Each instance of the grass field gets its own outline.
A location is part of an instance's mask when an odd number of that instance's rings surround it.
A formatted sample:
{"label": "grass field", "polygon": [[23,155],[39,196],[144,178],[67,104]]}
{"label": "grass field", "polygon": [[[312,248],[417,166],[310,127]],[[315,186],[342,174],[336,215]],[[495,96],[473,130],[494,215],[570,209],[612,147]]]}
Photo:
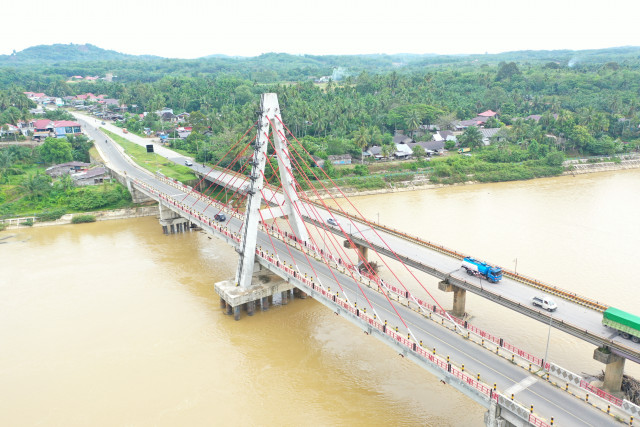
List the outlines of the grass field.
{"label": "grass field", "polygon": [[122,147],[126,153],[134,162],[150,172],[154,173],[158,171],[167,176],[184,183],[198,179],[196,176],[188,167],[177,164],[155,153],[147,153],[146,148],[131,142],[125,138],[102,128],[100,129]]}

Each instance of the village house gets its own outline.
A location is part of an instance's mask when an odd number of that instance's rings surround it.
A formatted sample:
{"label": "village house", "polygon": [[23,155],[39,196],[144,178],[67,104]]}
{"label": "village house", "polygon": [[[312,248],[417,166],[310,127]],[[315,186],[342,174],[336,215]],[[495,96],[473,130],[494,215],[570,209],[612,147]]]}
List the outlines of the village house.
{"label": "village house", "polygon": [[483,145],[488,146],[493,142],[500,130],[500,128],[480,128],[479,130],[482,136],[482,139]]}
{"label": "village house", "polygon": [[416,146],[422,147],[426,151],[427,156],[438,155],[442,154],[444,151],[444,141],[437,141],[431,140],[433,141],[427,141],[415,142],[407,144],[413,151]]}
{"label": "village house", "polygon": [[329,155],[327,159],[330,162],[334,165],[350,165],[352,162],[352,158],[350,154],[345,154],[343,155]]}
{"label": "village house", "polygon": [[74,161],[61,164],[54,165],[46,169],[45,172],[48,175],[52,177],[58,177],[67,174],[72,174],[80,172],[86,171],[90,165],[89,163]]}
{"label": "village house", "polygon": [[80,124],[76,122],[63,120],[59,121],[54,121],[47,119],[40,119],[33,122],[33,137],[38,140],[50,137],[62,138],[62,137],[78,135],[82,133],[81,126]]}
{"label": "village house", "polygon": [[62,120],[63,121],[54,121],[53,126],[55,130],[55,138],[62,138],[68,136],[74,136],[78,135],[82,133],[81,126],[78,122]]}
{"label": "village house", "polygon": [[438,131],[433,135],[432,140],[438,142],[443,142],[450,141],[457,142],[457,139],[453,132],[454,131],[444,130],[440,130],[442,131]]}
{"label": "village house", "polygon": [[0,138],[7,139],[11,139],[18,138],[16,137],[20,134],[20,130],[17,126],[10,124],[6,124],[1,126],[0,127]]}
{"label": "village house", "polygon": [[456,130],[463,130],[469,127],[474,126],[479,127],[477,128],[482,128],[490,118],[497,118],[498,114],[492,110],[488,110],[478,114],[475,118],[467,120],[463,120],[456,123],[455,126]]}
{"label": "village house", "polygon": [[377,160],[380,160],[384,158],[382,155],[382,147],[380,146],[372,146],[362,153],[363,157],[371,157]]}
{"label": "village house", "polygon": [[402,143],[395,144],[396,148],[396,150],[393,155],[396,159],[403,159],[403,160],[411,158],[413,152],[409,145],[404,142],[400,142]]}
{"label": "village house", "polygon": [[311,155],[313,162],[311,165],[312,166],[316,166],[320,168],[323,168],[324,166],[325,160],[317,156],[313,155]]}
{"label": "village house", "polygon": [[74,181],[74,185],[78,186],[97,185],[101,184],[106,181],[110,181],[111,179],[107,169],[103,167],[96,167],[83,173],[72,174],[72,177]]}

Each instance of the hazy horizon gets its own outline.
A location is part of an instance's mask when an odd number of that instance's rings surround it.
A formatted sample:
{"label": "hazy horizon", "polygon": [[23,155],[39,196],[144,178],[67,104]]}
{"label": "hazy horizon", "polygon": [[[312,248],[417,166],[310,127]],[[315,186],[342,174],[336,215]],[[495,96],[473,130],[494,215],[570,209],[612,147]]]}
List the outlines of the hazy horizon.
{"label": "hazy horizon", "polygon": [[[496,0],[483,4],[467,0],[455,0],[448,2],[425,2],[421,0],[402,0],[393,4],[377,0],[344,2],[333,0],[307,5],[291,0],[282,0],[272,3],[243,0],[231,3],[185,1],[178,4],[165,0],[157,0],[151,9],[144,3],[114,0],[107,5],[91,4],[61,0],[53,7],[43,0],[35,0],[28,6],[15,2],[5,5],[5,16],[13,16],[17,19],[7,19],[0,28],[0,54],[8,54],[38,45],[89,43],[104,49],[135,55],[153,55],[168,58],[190,59],[219,54],[230,56],[256,56],[270,51],[297,55],[353,55],[402,53],[447,55],[490,54],[527,50],[580,50],[627,46],[640,46],[640,33],[636,29],[635,15],[640,9],[640,4],[632,0],[618,0],[614,7],[605,7],[593,1],[582,2],[577,8],[574,2],[547,0],[519,5],[507,0]],[[31,24],[16,18],[39,9],[46,9],[45,17]]]}

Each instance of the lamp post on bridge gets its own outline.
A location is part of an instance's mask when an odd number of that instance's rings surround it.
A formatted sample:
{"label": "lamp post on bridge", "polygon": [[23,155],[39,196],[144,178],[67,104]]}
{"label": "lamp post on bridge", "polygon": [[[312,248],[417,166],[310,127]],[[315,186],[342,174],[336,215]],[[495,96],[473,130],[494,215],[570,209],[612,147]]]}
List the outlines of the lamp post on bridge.
{"label": "lamp post on bridge", "polygon": [[517,258],[514,259],[515,264],[514,273],[517,274]]}
{"label": "lamp post on bridge", "polygon": [[[543,360],[543,364],[547,364],[548,350],[549,350],[550,336],[552,321],[552,313],[550,313],[550,317],[548,330],[548,334],[546,346],[544,359]],[[543,365],[543,369],[545,368]]]}

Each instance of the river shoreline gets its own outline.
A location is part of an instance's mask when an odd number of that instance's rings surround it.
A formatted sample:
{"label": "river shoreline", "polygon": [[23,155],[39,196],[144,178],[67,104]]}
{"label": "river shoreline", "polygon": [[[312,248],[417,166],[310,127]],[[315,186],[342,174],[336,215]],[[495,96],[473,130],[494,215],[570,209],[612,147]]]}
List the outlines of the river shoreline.
{"label": "river shoreline", "polygon": [[[402,192],[409,191],[437,189],[448,187],[463,186],[480,184],[480,181],[468,181],[460,183],[448,184],[439,184],[423,183],[428,181],[421,180],[420,182],[409,181],[394,183],[393,187],[360,191],[348,189],[335,190],[331,192],[332,196],[338,198],[345,196],[360,196]],[[572,170],[568,170],[557,176],[571,176],[594,173],[616,171],[640,168],[640,159],[632,159],[619,162],[579,163],[571,164]],[[312,201],[318,197],[311,197]],[[547,179],[553,177],[543,177]],[[533,178],[537,180],[543,178]]]}
{"label": "river shoreline", "polygon": [[61,225],[71,224],[73,216],[84,215],[91,215],[95,217],[97,221],[103,221],[134,218],[150,216],[157,216],[159,213],[158,204],[153,205],[137,206],[136,207],[110,210],[90,212],[80,213],[66,214],[57,220],[49,221],[35,222],[31,225],[24,224],[24,221],[35,217],[26,217],[9,219],[4,221],[10,221],[5,230],[10,230],[31,227],[41,227]]}
{"label": "river shoreline", "polygon": [[[101,221],[142,217],[149,216],[157,216],[159,212],[157,203],[156,205],[101,211],[70,214],[65,214],[59,220],[42,222],[36,222],[31,226],[36,227],[71,224],[73,216],[80,215],[92,215],[96,217],[96,221]],[[423,184],[410,181],[394,183],[393,187],[360,191],[347,189],[335,190],[331,195],[336,198],[362,196],[412,191],[439,189],[441,188],[479,184],[479,181],[469,181],[461,183],[447,184]],[[608,172],[640,168],[640,159],[623,160],[618,163],[612,162],[586,163],[572,164],[573,168],[558,176],[572,176],[593,173]],[[20,221],[16,224],[9,223],[5,230],[29,227]],[[18,218],[23,221],[31,217]],[[318,197],[310,196],[311,201]],[[6,221],[18,220],[17,217]]]}

